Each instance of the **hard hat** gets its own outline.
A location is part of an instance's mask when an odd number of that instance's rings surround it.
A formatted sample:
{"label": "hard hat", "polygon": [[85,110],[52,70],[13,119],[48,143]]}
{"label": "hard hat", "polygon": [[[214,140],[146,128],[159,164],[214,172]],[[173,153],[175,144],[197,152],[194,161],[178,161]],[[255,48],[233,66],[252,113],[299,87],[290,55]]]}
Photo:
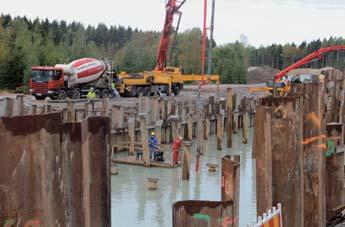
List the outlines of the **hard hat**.
{"label": "hard hat", "polygon": [[92,91],[94,91],[94,88],[92,87],[89,89]]}
{"label": "hard hat", "polygon": [[153,130],[151,133],[151,136],[154,136],[155,134],[155,132]]}
{"label": "hard hat", "polygon": [[181,140],[183,139],[182,136],[177,137]]}

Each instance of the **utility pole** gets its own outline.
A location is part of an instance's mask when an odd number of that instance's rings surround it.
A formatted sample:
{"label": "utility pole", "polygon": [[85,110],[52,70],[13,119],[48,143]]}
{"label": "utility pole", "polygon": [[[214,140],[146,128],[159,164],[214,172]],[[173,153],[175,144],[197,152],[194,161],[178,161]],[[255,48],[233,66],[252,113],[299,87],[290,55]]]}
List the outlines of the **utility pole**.
{"label": "utility pole", "polygon": [[212,0],[212,13],[211,18],[210,35],[210,40],[208,56],[208,75],[211,75],[212,73],[212,57],[213,41],[214,25],[215,6],[215,0]]}

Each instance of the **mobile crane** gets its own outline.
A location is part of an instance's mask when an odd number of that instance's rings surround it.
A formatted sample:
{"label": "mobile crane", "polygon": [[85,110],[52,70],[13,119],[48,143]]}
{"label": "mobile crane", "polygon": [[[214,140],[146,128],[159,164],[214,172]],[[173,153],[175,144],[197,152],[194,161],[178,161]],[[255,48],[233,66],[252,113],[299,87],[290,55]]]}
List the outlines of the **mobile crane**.
{"label": "mobile crane", "polygon": [[[157,92],[162,92],[168,94],[174,93],[176,96],[183,88],[184,82],[203,81],[204,79],[202,75],[182,75],[181,69],[174,67],[167,67],[170,41],[171,35],[173,28],[174,16],[178,15],[178,21],[173,40],[169,58],[172,58],[173,53],[176,42],[176,38],[180,23],[182,14],[180,8],[185,4],[186,0],[169,0],[166,5],[166,16],[157,52],[157,56],[155,69],[153,71],[141,73],[134,77],[129,74],[123,73],[118,76],[124,81],[116,86],[121,94],[127,93],[130,96],[148,95]],[[210,75],[208,78],[209,81],[214,81],[219,85],[219,75]]]}
{"label": "mobile crane", "polygon": [[286,82],[281,80],[289,73],[289,72],[302,66],[308,64],[312,62],[321,60],[322,59],[324,54],[334,51],[338,51],[345,50],[345,45],[340,45],[336,46],[333,46],[321,48],[318,50],[310,54],[304,58],[289,66],[275,75],[273,79],[273,81],[268,82],[266,87],[262,88],[255,88],[251,89],[250,93],[264,91],[268,91],[272,93],[272,94],[277,92],[281,95],[283,95],[290,91],[290,81],[287,85]]}

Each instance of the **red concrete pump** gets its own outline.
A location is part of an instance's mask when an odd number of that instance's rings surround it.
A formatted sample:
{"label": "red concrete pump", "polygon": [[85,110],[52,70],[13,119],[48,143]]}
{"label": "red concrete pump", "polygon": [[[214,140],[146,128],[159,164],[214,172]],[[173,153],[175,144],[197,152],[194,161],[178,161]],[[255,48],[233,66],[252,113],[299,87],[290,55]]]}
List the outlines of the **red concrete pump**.
{"label": "red concrete pump", "polygon": [[274,78],[274,82],[279,82],[286,74],[295,69],[299,67],[307,64],[312,62],[316,60],[321,60],[324,54],[330,52],[334,51],[345,50],[345,45],[340,45],[338,46],[333,46],[321,48],[317,51],[312,53],[306,57],[302,59],[290,66],[286,68],[277,74]]}
{"label": "red concrete pump", "polygon": [[[166,66],[167,61],[167,57],[169,49],[170,37],[172,29],[173,20],[175,15],[179,16],[177,27],[174,32],[177,33],[182,13],[179,10],[185,2],[187,0],[169,0],[167,4],[166,5],[166,16],[164,25],[162,33],[160,39],[160,41],[157,53],[157,60],[156,64],[155,71],[163,71]],[[176,33],[175,36],[173,43],[172,51],[173,51],[176,39]],[[169,55],[172,56],[172,53]]]}

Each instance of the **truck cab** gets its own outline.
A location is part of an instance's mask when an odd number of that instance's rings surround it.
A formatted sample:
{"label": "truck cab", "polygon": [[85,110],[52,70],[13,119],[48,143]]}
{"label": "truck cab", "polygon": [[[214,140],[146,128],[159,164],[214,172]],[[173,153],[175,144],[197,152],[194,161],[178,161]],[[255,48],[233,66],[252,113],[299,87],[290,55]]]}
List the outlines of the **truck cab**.
{"label": "truck cab", "polygon": [[64,86],[64,78],[63,73],[64,75],[63,69],[54,67],[38,66],[40,67],[32,67],[30,82],[30,93],[38,99],[43,99],[46,97],[51,97],[56,95],[56,91],[57,91]]}

